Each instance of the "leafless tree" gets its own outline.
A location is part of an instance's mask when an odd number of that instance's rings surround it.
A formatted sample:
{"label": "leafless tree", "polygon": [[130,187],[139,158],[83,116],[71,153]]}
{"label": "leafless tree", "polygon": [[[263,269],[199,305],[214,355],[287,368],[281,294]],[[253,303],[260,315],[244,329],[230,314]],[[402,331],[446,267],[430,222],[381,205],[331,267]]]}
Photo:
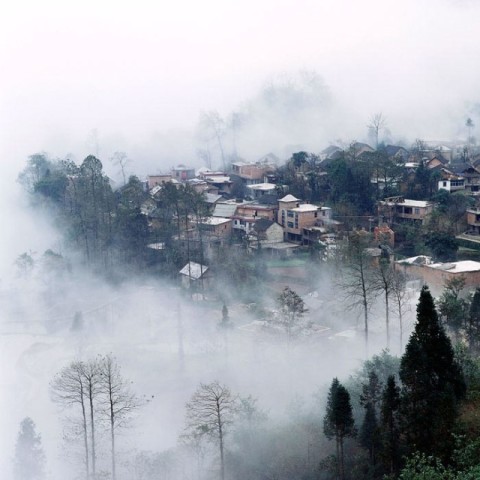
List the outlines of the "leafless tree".
{"label": "leafless tree", "polygon": [[61,406],[62,409],[72,408],[79,408],[81,416],[81,433],[84,445],[84,456],[86,475],[86,479],[90,478],[90,459],[88,439],[87,410],[87,387],[85,378],[83,374],[84,368],[83,362],[75,361],[68,366],[62,369],[54,378],[51,384],[52,399]]}
{"label": "leafless tree", "polygon": [[226,157],[223,141],[226,131],[225,122],[217,111],[210,111],[201,113],[199,128],[203,132],[202,136],[207,140],[205,141],[215,140],[219,149],[224,171],[226,168]]}
{"label": "leafless tree", "polygon": [[81,368],[81,374],[83,377],[85,388],[85,393],[89,407],[90,423],[90,431],[92,471],[92,476],[94,480],[96,476],[96,433],[95,429],[96,417],[96,413],[95,415],[97,398],[100,392],[100,374],[98,361],[95,359],[87,362],[80,362]]}
{"label": "leafless tree", "polygon": [[125,186],[127,182],[126,177],[126,167],[129,162],[130,164],[130,160],[125,152],[122,152],[116,151],[110,159],[111,161],[114,165],[119,167],[123,178],[123,183]]}
{"label": "leafless tree", "polygon": [[366,249],[368,245],[368,234],[358,233],[351,236],[346,250],[343,268],[337,284],[343,292],[343,297],[346,302],[347,308],[354,310],[360,308],[363,314],[366,355],[368,358],[369,317],[369,315],[375,291],[372,272],[372,258]]}
{"label": "leafless tree", "polygon": [[190,401],[186,405],[186,432],[191,435],[195,435],[199,437],[205,436],[218,445],[220,460],[220,479],[225,480],[225,437],[231,424],[233,423],[237,408],[237,399],[226,386],[220,385],[218,381],[208,384],[201,384],[193,395]]}
{"label": "leafless tree", "polygon": [[387,348],[390,348],[390,307],[389,302],[394,290],[393,268],[388,259],[381,257],[378,263],[372,271],[373,275],[373,289],[382,293],[384,298],[385,308],[386,332],[386,338]]}
{"label": "leafless tree", "polygon": [[380,131],[385,129],[387,124],[386,118],[381,112],[375,114],[371,117],[368,125],[367,126],[369,130],[372,134],[374,136],[376,148],[378,148],[379,140],[379,135]]}
{"label": "leafless tree", "polygon": [[117,430],[126,426],[134,413],[140,405],[139,401],[130,388],[129,382],[125,380],[121,373],[120,368],[114,357],[107,355],[100,359],[98,364],[99,376],[99,391],[101,394],[102,409],[107,416],[110,430],[111,448],[112,480],[116,480],[116,453],[115,449],[116,433]]}
{"label": "leafless tree", "polygon": [[397,317],[399,321],[400,339],[400,353],[403,349],[403,321],[405,314],[409,311],[410,307],[408,300],[408,293],[406,287],[406,279],[404,274],[399,270],[394,268],[392,274],[392,294],[396,307],[395,312]]}

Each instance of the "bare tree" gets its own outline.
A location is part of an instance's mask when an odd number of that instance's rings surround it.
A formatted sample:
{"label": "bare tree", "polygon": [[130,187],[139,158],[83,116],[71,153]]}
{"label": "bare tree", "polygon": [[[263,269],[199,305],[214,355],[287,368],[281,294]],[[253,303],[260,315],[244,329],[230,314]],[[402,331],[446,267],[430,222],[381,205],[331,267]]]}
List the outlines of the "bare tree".
{"label": "bare tree", "polygon": [[223,141],[226,131],[225,122],[217,111],[210,111],[208,112],[203,112],[200,118],[200,129],[204,132],[203,136],[207,142],[211,140],[215,140],[219,149],[223,167],[226,171],[226,156]]}
{"label": "bare tree", "polygon": [[343,292],[343,296],[347,304],[347,308],[354,310],[360,308],[363,314],[366,355],[368,357],[369,318],[369,314],[375,290],[372,272],[372,258],[366,249],[368,242],[368,236],[358,233],[350,237],[342,272],[337,283]]}
{"label": "bare tree", "polygon": [[87,362],[80,362],[81,370],[81,374],[83,378],[85,388],[84,392],[89,406],[90,426],[90,439],[91,443],[90,447],[91,451],[92,469],[92,478],[95,479],[96,475],[96,436],[95,425],[96,421],[95,408],[98,396],[100,392],[100,374],[98,361],[95,359]]}
{"label": "bare tree", "polygon": [[190,401],[186,405],[186,429],[189,434],[199,437],[207,436],[212,441],[218,445],[220,460],[220,479],[225,480],[225,437],[237,411],[237,399],[226,386],[221,385],[216,381],[209,384],[201,384],[193,395]]}
{"label": "bare tree", "polygon": [[379,135],[380,131],[385,129],[387,124],[386,118],[381,112],[375,114],[371,117],[368,125],[367,126],[369,130],[372,134],[374,136],[376,148],[378,148],[379,140]]}
{"label": "bare tree", "polygon": [[375,269],[373,269],[373,290],[381,291],[384,297],[386,328],[386,344],[387,348],[390,348],[390,307],[389,302],[392,295],[394,287],[393,282],[393,269],[388,259],[381,257]]}
{"label": "bare tree", "polygon": [[114,357],[107,355],[100,360],[98,365],[100,381],[99,386],[99,391],[103,397],[101,398],[103,409],[108,417],[110,433],[111,447],[112,480],[116,480],[116,453],[115,449],[116,431],[121,428],[125,427],[140,404],[136,396],[130,389],[129,382],[124,379],[121,373],[120,368]]}
{"label": "bare tree", "polygon": [[131,162],[126,153],[122,152],[116,151],[110,159],[111,161],[114,165],[119,167],[123,178],[123,183],[125,186],[127,182],[126,177],[126,168],[127,164]]}
{"label": "bare tree", "polygon": [[406,287],[406,279],[404,274],[399,270],[394,268],[392,272],[392,294],[396,308],[395,309],[396,316],[398,317],[399,323],[399,328],[400,336],[399,334],[400,344],[400,353],[403,349],[403,322],[405,314],[409,311],[410,307],[408,300],[408,293]]}
{"label": "bare tree", "polygon": [[63,408],[69,408],[74,407],[80,409],[81,421],[81,434],[83,439],[84,449],[84,455],[85,469],[86,473],[85,478],[90,479],[90,460],[88,440],[87,410],[86,383],[83,373],[84,366],[82,362],[75,361],[61,370],[54,378],[51,384],[52,398],[57,403]]}

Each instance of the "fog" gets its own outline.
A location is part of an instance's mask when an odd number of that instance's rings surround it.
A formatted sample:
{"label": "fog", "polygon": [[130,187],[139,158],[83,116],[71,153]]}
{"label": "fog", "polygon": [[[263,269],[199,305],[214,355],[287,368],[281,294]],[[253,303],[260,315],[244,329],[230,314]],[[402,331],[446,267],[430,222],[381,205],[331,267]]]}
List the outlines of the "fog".
{"label": "fog", "polygon": [[[35,420],[46,451],[51,478],[75,478],[62,454],[62,415],[51,401],[48,386],[55,373],[74,359],[87,359],[99,354],[114,353],[137,393],[149,401],[140,410],[131,433],[121,440],[121,451],[126,454],[136,449],[158,451],[174,447],[183,428],[184,406],[199,383],[220,380],[245,397],[251,393],[273,417],[281,417],[297,392],[311,403],[313,394],[334,376],[345,377],[365,359],[362,338],[340,343],[326,339],[292,349],[286,356],[284,340],[262,336],[257,338],[239,327],[252,321],[249,312],[239,305],[229,305],[236,328],[226,337],[217,328],[222,312],[189,304],[172,285],[150,278],[133,278],[120,287],[112,287],[81,268],[64,246],[50,216],[33,208],[16,180],[29,155],[43,150],[53,157],[83,159],[88,153],[98,154],[108,174],[118,180],[119,172],[109,160],[115,151],[125,151],[131,160],[127,172],[140,176],[165,171],[179,163],[202,166],[197,150],[205,147],[198,129],[202,112],[217,111],[227,122],[234,111],[245,119],[234,142],[239,156],[252,161],[271,151],[284,160],[296,147],[317,152],[332,143],[367,140],[367,124],[373,113],[382,112],[388,120],[388,140],[410,144],[417,138],[443,141],[466,137],[465,121],[468,116],[479,124],[480,45],[476,37],[480,6],[476,1],[421,0],[356,2],[352,0],[235,2],[218,0],[166,2],[86,2],[76,5],[48,0],[44,2],[13,2],[3,7],[0,22],[0,151],[1,155],[0,196],[1,241],[0,262],[1,325],[0,472],[10,472],[19,422],[27,415]],[[24,251],[39,259],[47,248],[72,259],[72,271],[60,282],[45,277],[38,266],[29,281],[17,277],[14,262]],[[323,313],[326,325],[341,315],[341,328],[355,327],[359,320],[339,303],[333,313]],[[382,324],[373,325],[371,354],[384,347]],[[307,290],[331,296],[331,280],[324,278]],[[84,313],[85,331],[71,333],[71,321],[78,310]],[[179,357],[179,318],[182,323],[184,358]],[[212,147],[213,166],[221,167],[219,153]],[[233,138],[226,138],[228,153],[233,151]]]}

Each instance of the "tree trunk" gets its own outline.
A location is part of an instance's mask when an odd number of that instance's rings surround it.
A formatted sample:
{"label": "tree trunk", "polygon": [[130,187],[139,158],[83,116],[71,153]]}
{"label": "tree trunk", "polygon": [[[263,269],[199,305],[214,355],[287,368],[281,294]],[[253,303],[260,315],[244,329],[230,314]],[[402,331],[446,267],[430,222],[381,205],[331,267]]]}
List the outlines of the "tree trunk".
{"label": "tree trunk", "polygon": [[94,414],[92,386],[90,383],[89,392],[90,415],[91,425],[91,445],[92,467],[92,478],[95,479],[96,477],[96,458],[95,435]]}
{"label": "tree trunk", "polygon": [[389,293],[387,289],[385,289],[385,297],[386,317],[386,329],[387,345],[387,349],[391,348],[390,347],[390,339],[389,320]]}
{"label": "tree trunk", "polygon": [[82,397],[81,404],[82,411],[83,431],[84,442],[85,454],[86,476],[88,480],[90,476],[89,453],[88,444],[88,440],[87,423],[85,404],[83,400],[83,387],[81,390],[81,399]]}

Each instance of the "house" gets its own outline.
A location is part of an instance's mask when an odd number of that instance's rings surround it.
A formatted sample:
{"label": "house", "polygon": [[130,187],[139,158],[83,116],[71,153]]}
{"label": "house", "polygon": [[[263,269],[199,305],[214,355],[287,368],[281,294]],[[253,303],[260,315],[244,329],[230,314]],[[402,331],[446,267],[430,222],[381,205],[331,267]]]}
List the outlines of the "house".
{"label": "house", "polygon": [[274,194],[276,191],[276,184],[270,183],[259,183],[257,184],[249,185],[248,184],[247,189],[251,191],[251,196],[256,199],[260,198],[266,194]]}
{"label": "house", "polygon": [[265,175],[269,173],[274,171],[275,167],[274,165],[259,163],[233,162],[232,165],[232,173],[236,176],[241,179],[244,184],[248,186],[249,185],[258,184],[264,182]]}
{"label": "house", "polygon": [[283,243],[283,228],[279,224],[274,221],[263,218],[256,221],[248,237],[250,247],[256,249],[260,247],[262,248],[268,248],[275,244]]}
{"label": "house", "polygon": [[224,174],[220,175],[214,174],[216,175],[206,175],[204,178],[209,187],[209,190],[214,189],[220,194],[231,194],[232,190],[233,182],[230,177]]}
{"label": "house", "polygon": [[212,217],[214,216],[201,219],[198,223],[198,227],[201,231],[209,236],[220,238],[225,238],[230,236],[232,232],[232,221],[230,218],[218,217]]}
{"label": "house", "polygon": [[404,163],[408,160],[409,156],[409,152],[403,147],[401,146],[391,145],[387,145],[384,150],[388,158],[392,159],[398,162]]}
{"label": "house", "polygon": [[208,287],[211,281],[211,273],[208,266],[203,265],[192,261],[190,261],[179,271],[182,287],[189,290],[194,290],[201,291]]}
{"label": "house", "polygon": [[470,208],[466,210],[467,216],[468,233],[473,234],[480,235],[480,208],[476,207],[472,208]]}
{"label": "house", "polygon": [[480,191],[480,169],[468,163],[464,163],[456,164],[455,163],[451,165],[451,170],[456,174],[464,179],[464,187],[467,191],[473,195],[478,195]]}
{"label": "house", "polygon": [[465,282],[465,289],[475,289],[480,283],[480,262],[468,260],[445,263],[433,263],[431,258],[427,256],[418,256],[395,262],[395,267],[401,270],[409,279],[417,279],[428,285],[434,294],[437,295],[441,293],[446,282],[456,278],[463,278]]}
{"label": "house", "polygon": [[319,221],[321,214],[321,212],[319,217],[319,207],[311,204],[301,204],[299,199],[290,194],[289,194],[278,201],[278,214],[277,221],[284,229],[284,236],[285,240],[299,243],[303,243],[303,229],[311,226],[319,225]]}
{"label": "house", "polygon": [[162,185],[172,180],[172,175],[170,174],[158,174],[156,175],[147,175],[147,182],[148,190],[152,190],[153,188],[157,186]]}
{"label": "house", "polygon": [[231,218],[233,219],[233,227],[235,230],[239,230],[249,234],[259,219],[265,219],[273,221],[276,219],[276,205],[265,205],[254,202],[242,202],[236,204],[236,210],[234,214]]}
{"label": "house", "polygon": [[432,213],[434,206],[433,202],[416,200],[405,199],[402,197],[390,197],[378,203],[378,213],[382,220],[389,225],[405,222],[424,224],[428,215]]}
{"label": "house", "polygon": [[177,180],[183,183],[194,178],[195,178],[195,169],[187,167],[181,164],[176,167],[172,169],[171,174],[172,178]]}
{"label": "house", "polygon": [[445,168],[441,168],[440,172],[442,177],[438,182],[438,190],[446,190],[451,193],[456,191],[465,190],[465,179],[462,177],[455,174],[449,170]]}

